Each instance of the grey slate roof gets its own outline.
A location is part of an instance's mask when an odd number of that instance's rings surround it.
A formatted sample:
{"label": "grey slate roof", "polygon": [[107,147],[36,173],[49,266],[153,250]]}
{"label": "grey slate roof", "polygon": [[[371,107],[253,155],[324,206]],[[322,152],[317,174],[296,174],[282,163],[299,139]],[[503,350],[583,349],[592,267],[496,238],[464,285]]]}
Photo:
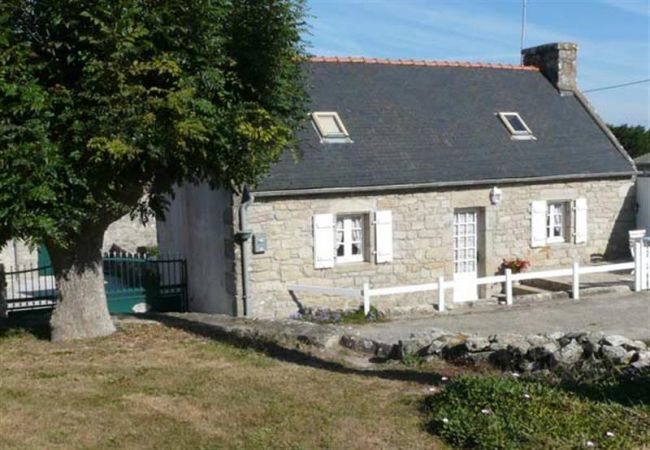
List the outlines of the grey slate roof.
{"label": "grey slate roof", "polygon": [[641,166],[645,167],[650,166],[650,153],[646,153],[646,154],[640,156],[634,159],[634,163],[635,162],[637,166]]}
{"label": "grey slate roof", "polygon": [[[459,67],[376,64],[353,62],[308,62],[308,68],[312,111],[337,111],[350,134],[353,144],[322,144],[311,124],[299,132],[300,156],[297,161],[287,152],[255,190],[259,192],[305,190],[331,188],[360,188],[420,184],[464,184],[544,177],[551,178],[623,175],[635,172],[632,164],[614,144],[575,96],[561,96],[539,71],[478,67]],[[513,141],[495,112],[518,111],[537,139],[533,141]]]}

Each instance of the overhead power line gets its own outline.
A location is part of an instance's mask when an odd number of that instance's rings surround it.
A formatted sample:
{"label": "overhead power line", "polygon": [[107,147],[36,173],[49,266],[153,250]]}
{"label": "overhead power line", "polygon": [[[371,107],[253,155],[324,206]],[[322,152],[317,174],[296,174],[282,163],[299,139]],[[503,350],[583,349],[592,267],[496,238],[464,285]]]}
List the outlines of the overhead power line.
{"label": "overhead power line", "polygon": [[650,78],[642,80],[641,80],[625,83],[614,85],[597,88],[589,89],[583,91],[583,93],[593,92],[598,91],[613,89],[639,84],[650,82]]}

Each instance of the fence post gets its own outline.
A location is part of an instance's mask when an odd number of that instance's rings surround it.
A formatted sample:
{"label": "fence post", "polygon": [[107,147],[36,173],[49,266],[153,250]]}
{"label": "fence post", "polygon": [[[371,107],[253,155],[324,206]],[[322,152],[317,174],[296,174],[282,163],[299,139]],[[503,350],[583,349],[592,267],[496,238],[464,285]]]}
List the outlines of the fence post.
{"label": "fence post", "polygon": [[641,243],[641,290],[648,289],[648,275],[650,272],[650,267],[647,266],[650,262],[648,256],[650,256],[650,247],[642,242]]}
{"label": "fence post", "polygon": [[572,293],[572,298],[576,300],[580,298],[579,289],[580,289],[579,284],[579,262],[574,262],[573,265],[573,270]]}
{"label": "fence post", "polygon": [[438,280],[438,311],[440,312],[444,312],[446,308],[445,301],[445,294],[444,277],[439,275]]}
{"label": "fence post", "polygon": [[643,270],[642,257],[643,250],[641,241],[634,242],[635,249],[634,250],[634,257],[635,268],[634,270],[635,274],[634,281],[635,281],[634,290],[639,293],[642,289],[642,274]]}
{"label": "fence post", "polygon": [[506,304],[508,305],[512,305],[513,303],[513,287],[512,274],[512,270],[508,268],[505,269],[506,285]]}
{"label": "fence post", "polygon": [[363,286],[362,294],[363,298],[363,303],[364,315],[368,315],[370,311],[370,288],[369,283],[364,283]]}

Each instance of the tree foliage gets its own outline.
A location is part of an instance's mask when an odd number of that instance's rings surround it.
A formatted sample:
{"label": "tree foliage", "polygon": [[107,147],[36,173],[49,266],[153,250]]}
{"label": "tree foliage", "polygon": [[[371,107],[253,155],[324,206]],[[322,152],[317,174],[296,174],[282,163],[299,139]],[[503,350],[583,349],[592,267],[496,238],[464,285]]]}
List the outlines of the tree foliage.
{"label": "tree foliage", "polygon": [[647,129],[642,126],[633,126],[625,124],[619,126],[609,125],[609,127],[621,144],[632,158],[636,158],[642,155],[650,152],[650,129]]}
{"label": "tree foliage", "polygon": [[175,183],[205,181],[216,187],[254,183],[286,149],[295,145],[293,132],[305,115],[303,107],[306,97],[300,64],[302,58],[303,4],[298,0],[5,0],[0,5],[0,241],[15,237],[65,248],[82,238],[85,227],[104,227],[128,212],[139,213],[145,220],[151,213],[164,214],[165,200]]}

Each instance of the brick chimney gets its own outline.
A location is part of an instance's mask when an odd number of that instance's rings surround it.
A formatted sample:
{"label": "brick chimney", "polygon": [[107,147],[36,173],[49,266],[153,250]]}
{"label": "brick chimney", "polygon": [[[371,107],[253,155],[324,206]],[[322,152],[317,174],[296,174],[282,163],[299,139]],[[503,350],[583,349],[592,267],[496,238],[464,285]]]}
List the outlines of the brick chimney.
{"label": "brick chimney", "polygon": [[574,43],[564,42],[552,43],[529,48],[522,50],[523,60],[523,66],[533,66],[538,67],[547,79],[563,94],[571,93],[577,89],[576,78],[577,70],[576,65],[578,45]]}

